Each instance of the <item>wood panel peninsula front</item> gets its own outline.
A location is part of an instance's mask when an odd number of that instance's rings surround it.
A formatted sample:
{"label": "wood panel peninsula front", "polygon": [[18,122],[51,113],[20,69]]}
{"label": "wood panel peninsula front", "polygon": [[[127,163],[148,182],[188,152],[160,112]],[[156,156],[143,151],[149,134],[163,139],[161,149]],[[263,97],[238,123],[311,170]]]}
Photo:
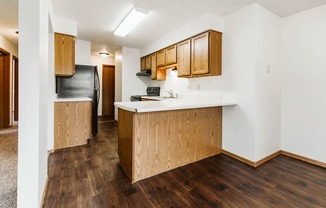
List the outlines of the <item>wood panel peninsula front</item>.
{"label": "wood panel peninsula front", "polygon": [[133,183],[140,180],[147,178],[172,169],[221,153],[222,143],[222,106],[235,105],[234,101],[219,99],[196,99],[192,100],[188,99],[170,99],[166,101],[125,102],[116,102],[115,106],[119,108],[118,117],[118,151],[121,166]]}

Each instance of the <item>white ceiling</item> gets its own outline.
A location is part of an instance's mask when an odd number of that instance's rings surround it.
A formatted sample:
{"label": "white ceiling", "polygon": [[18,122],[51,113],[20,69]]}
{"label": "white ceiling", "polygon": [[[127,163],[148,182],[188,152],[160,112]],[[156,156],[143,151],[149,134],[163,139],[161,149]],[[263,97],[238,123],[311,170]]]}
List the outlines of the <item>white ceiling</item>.
{"label": "white ceiling", "polygon": [[[100,51],[106,50],[111,53],[122,46],[140,48],[188,23],[202,15],[208,12],[223,16],[253,3],[257,3],[281,17],[287,16],[295,13],[321,5],[326,4],[326,0],[199,0],[100,0],[92,1],[88,0],[52,0],[54,11],[56,17],[78,22],[78,39],[87,40],[92,42],[92,53],[96,54]],[[0,0],[0,34],[15,44],[17,44],[17,35],[14,33],[17,29],[18,23],[18,0]],[[149,15],[135,28],[125,37],[114,36],[113,31],[134,5],[140,7],[149,11]]]}

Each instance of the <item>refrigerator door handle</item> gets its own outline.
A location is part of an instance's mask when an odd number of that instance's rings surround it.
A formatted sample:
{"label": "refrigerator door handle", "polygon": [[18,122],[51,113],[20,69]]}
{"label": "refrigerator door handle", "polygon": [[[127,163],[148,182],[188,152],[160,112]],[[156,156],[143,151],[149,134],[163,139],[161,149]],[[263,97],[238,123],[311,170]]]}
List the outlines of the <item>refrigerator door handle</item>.
{"label": "refrigerator door handle", "polygon": [[97,95],[97,105],[99,105],[100,95],[100,81],[99,76],[97,70],[96,72],[97,86],[96,85]]}

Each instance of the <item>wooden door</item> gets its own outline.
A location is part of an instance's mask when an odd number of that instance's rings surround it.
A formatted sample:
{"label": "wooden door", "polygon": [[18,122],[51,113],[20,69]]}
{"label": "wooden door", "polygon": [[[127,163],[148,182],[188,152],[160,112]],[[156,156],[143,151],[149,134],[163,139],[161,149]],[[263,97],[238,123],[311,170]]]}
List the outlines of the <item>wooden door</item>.
{"label": "wooden door", "polygon": [[159,67],[165,66],[165,49],[161,50],[156,53],[156,66]]}
{"label": "wooden door", "polygon": [[17,68],[19,68],[19,64],[18,59],[17,57],[13,56],[14,64],[14,121],[18,121],[18,104],[19,106],[18,97],[18,88],[19,90],[18,82],[19,78],[18,80],[19,75],[18,73],[19,69]]}
{"label": "wooden door", "polygon": [[109,65],[103,65],[102,78],[102,115],[105,116],[109,116],[113,118],[114,116],[114,112],[115,84],[115,66]]}
{"label": "wooden door", "polygon": [[192,46],[191,64],[191,68],[192,74],[196,75],[209,73],[209,64],[208,66],[209,60],[209,32],[205,33],[197,36],[193,38],[192,39],[191,48]]}
{"label": "wooden door", "polygon": [[146,59],[145,64],[145,69],[147,70],[151,69],[151,57],[149,54],[147,57],[146,55],[145,61]]}
{"label": "wooden door", "polygon": [[60,76],[72,76],[75,72],[75,38],[72,36],[63,34],[55,33],[55,75]]}
{"label": "wooden door", "polygon": [[152,65],[151,72],[151,76],[152,80],[156,80],[157,79],[157,75],[156,60],[156,53],[153,54],[149,56],[151,56],[151,67]]}
{"label": "wooden door", "polygon": [[187,40],[178,44],[178,54],[177,58],[178,68],[178,75],[179,77],[184,76],[190,76],[191,74],[190,61],[191,63],[191,50],[190,45],[191,47],[190,39]]}
{"label": "wooden door", "polygon": [[1,48],[0,49],[0,99],[0,128],[7,128],[11,126],[10,119],[10,53]]}
{"label": "wooden door", "polygon": [[166,65],[169,65],[177,63],[177,50],[176,45],[172,45],[174,46],[171,46],[167,48],[166,49]]}
{"label": "wooden door", "polygon": [[146,57],[142,57],[141,60],[141,71],[147,70],[146,69]]}

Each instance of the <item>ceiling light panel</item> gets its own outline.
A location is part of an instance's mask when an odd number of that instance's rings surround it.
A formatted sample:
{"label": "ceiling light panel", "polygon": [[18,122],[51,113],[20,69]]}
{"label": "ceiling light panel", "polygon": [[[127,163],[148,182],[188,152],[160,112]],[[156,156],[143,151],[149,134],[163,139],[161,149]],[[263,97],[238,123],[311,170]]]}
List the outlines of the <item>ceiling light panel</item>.
{"label": "ceiling light panel", "polygon": [[148,15],[148,12],[142,9],[138,8],[133,8],[126,18],[125,18],[114,32],[115,35],[124,37],[127,34],[137,25]]}

